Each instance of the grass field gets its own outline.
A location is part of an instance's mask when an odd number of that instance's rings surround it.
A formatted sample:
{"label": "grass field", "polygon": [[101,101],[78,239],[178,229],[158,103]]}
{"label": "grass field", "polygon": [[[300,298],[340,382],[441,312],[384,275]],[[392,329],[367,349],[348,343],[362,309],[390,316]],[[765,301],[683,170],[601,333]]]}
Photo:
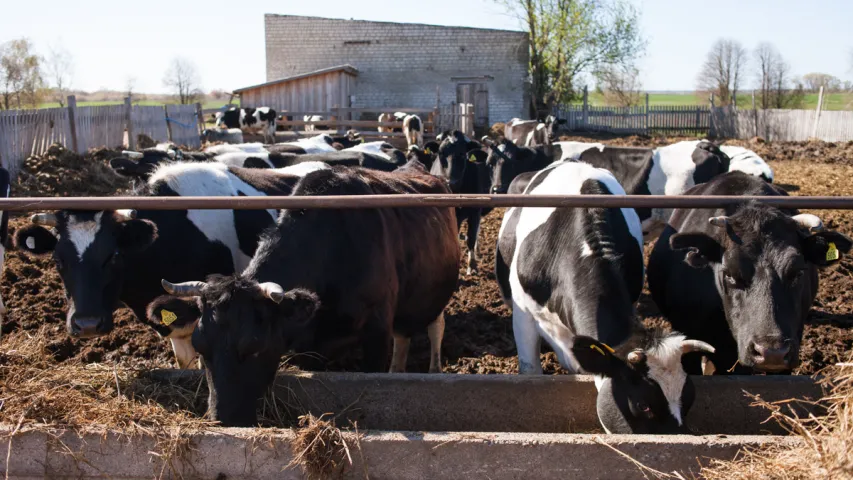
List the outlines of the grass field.
{"label": "grass field", "polygon": [[[708,105],[708,96],[689,93],[690,94],[675,94],[655,93],[649,95],[649,103],[653,106],[675,106]],[[849,93],[833,93],[825,95],[824,104],[825,110],[853,110],[853,94]],[[815,109],[818,101],[818,94],[806,94],[802,108],[807,109]],[[750,94],[738,95],[738,101],[737,103],[740,108],[752,108],[752,103],[751,92]],[[606,106],[603,96],[595,92],[590,92],[589,97],[590,105],[597,106]]]}

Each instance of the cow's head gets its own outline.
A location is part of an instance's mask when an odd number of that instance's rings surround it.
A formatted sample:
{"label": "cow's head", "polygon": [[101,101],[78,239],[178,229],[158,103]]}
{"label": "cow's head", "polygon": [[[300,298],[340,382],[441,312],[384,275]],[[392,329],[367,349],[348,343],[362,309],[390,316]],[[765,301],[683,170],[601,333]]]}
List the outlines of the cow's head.
{"label": "cow's head", "polygon": [[[135,219],[136,212],[132,210],[116,211],[65,211],[34,215],[31,219],[34,224],[16,231],[15,242],[18,248],[34,254],[45,254],[52,251],[56,266],[65,287],[69,305],[67,316],[67,331],[72,336],[84,338],[108,334],[113,328],[113,314],[119,303],[119,297],[125,275],[133,272],[125,272],[125,258],[144,250],[157,239],[157,229],[155,224],[147,220]],[[55,227],[56,235],[44,227]]]}
{"label": "cow's head", "polygon": [[797,365],[804,321],[816,294],[818,283],[817,268],[836,263],[851,247],[851,240],[840,233],[824,230],[821,220],[814,215],[802,214],[791,217],[776,208],[750,202],[738,209],[733,215],[709,218],[713,234],[684,232],[670,237],[671,248],[678,250],[688,250],[685,260],[691,267],[712,269],[730,330],[737,345],[739,362],[744,366],[767,372],[789,371]]}
{"label": "cow's head", "polygon": [[559,119],[552,115],[548,115],[545,120],[544,123],[546,131],[546,135],[549,142],[550,143],[557,141],[559,131],[561,127],[559,126],[566,124],[566,119]]}
{"label": "cow's head", "polygon": [[416,145],[410,145],[407,157],[408,161],[416,160],[422,164],[428,173],[431,169],[433,164],[438,155],[438,151],[440,146],[436,141],[431,141],[424,144],[423,148]]}
{"label": "cow's head", "polygon": [[460,131],[441,133],[437,138],[440,143],[437,160],[432,165],[431,174],[445,178],[448,182],[452,192],[460,192],[468,162],[482,162],[484,159],[482,155],[475,154],[474,151],[480,148],[480,144],[469,139]]}
{"label": "cow's head", "polygon": [[256,424],[256,403],[272,381],[283,353],[311,341],[315,314],[320,305],[316,294],[300,289],[285,291],[275,283],[261,283],[237,276],[212,275],[204,282],[190,282],[172,284],[164,280],[163,287],[172,295],[187,298],[197,297],[202,309],[200,321],[192,336],[192,345],[203,358],[210,393],[208,408],[212,418],[227,426],[251,426]]}
{"label": "cow's head", "polygon": [[179,368],[191,368],[198,355],[191,344],[191,336],[201,316],[201,309],[196,298],[181,298],[168,295],[163,295],[153,300],[148,306],[146,310],[148,321],[153,325],[157,325],[157,330],[164,337],[171,339]]}
{"label": "cow's head", "polygon": [[608,346],[589,337],[578,336],[573,339],[572,353],[584,371],[597,376],[596,385],[598,389],[597,411],[600,422],[608,433],[619,434],[669,434],[688,433],[684,420],[693,404],[695,396],[694,386],[682,366],[682,355],[693,352],[714,353],[714,348],[705,342],[690,340],[676,333],[663,334],[652,330],[619,348],[619,354]]}
{"label": "cow's head", "polygon": [[227,127],[224,124],[224,112],[218,111],[220,112],[215,112],[213,115],[214,124],[216,128],[223,129]]}
{"label": "cow's head", "polygon": [[496,194],[503,194],[507,192],[512,181],[520,174],[530,170],[529,168],[525,168],[524,161],[520,158],[522,151],[515,143],[503,138],[500,142],[490,144],[488,153],[487,164],[491,173],[491,193]]}

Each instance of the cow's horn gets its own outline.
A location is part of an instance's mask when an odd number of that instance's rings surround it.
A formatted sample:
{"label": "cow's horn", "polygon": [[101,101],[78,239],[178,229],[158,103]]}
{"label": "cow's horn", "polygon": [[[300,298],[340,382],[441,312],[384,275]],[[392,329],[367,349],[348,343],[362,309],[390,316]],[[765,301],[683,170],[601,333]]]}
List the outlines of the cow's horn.
{"label": "cow's horn", "polygon": [[824,226],[822,220],[818,217],[814,215],[810,214],[800,214],[792,217],[792,219],[798,223],[801,227],[811,232],[815,231],[819,231],[823,230]]}
{"label": "cow's horn", "polygon": [[715,353],[715,348],[711,345],[705,342],[698,340],[691,340],[684,340],[681,345],[682,353],[699,352]]}
{"label": "cow's horn", "polygon": [[47,226],[56,226],[57,222],[57,215],[50,213],[41,213],[32,215],[30,219],[32,224]]}
{"label": "cow's horn", "polygon": [[272,282],[266,282],[259,285],[265,297],[271,300],[276,303],[280,303],[284,298],[285,293],[282,287],[276,283]]}
{"label": "cow's horn", "polygon": [[203,288],[207,285],[205,282],[198,281],[182,282],[184,283],[173,284],[162,278],[161,284],[165,291],[172,295],[180,297],[191,297],[200,296]]}
{"label": "cow's horn", "polygon": [[728,225],[728,217],[724,216],[720,216],[716,217],[712,217],[708,220],[710,224],[719,228],[723,228],[725,229]]}
{"label": "cow's horn", "polygon": [[121,209],[115,211],[120,220],[124,221],[136,219],[137,215],[137,210],[133,209]]}

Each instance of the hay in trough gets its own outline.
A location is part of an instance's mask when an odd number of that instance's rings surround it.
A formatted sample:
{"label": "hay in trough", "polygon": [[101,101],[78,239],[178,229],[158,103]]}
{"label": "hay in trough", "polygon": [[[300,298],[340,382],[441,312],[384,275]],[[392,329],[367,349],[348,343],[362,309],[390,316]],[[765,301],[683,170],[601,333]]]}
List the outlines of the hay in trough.
{"label": "hay in trough", "polygon": [[308,479],[319,479],[342,478],[345,468],[353,464],[352,454],[355,449],[360,449],[359,434],[355,433],[344,432],[335,426],[335,422],[316,417],[309,413],[299,417],[299,426],[296,431],[297,437],[291,446],[294,458],[285,468],[300,466]]}
{"label": "hay in trough", "polygon": [[744,450],[734,461],[714,461],[701,472],[702,477],[710,480],[769,479],[787,480],[824,479],[830,480],[853,479],[853,356],[850,362],[828,367],[822,372],[825,376],[822,382],[829,392],[819,403],[826,408],[826,414],[820,417],[798,418],[789,402],[768,403],[758,400],[759,404],[770,410],[772,419],[778,422],[793,434],[800,437],[800,442],[793,448],[778,446]]}

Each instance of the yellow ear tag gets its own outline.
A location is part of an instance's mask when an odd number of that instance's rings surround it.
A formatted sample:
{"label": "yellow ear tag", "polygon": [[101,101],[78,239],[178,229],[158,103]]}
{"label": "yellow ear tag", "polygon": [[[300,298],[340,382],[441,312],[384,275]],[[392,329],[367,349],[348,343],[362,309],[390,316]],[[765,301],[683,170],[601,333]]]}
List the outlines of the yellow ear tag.
{"label": "yellow ear tag", "polygon": [[615,352],[611,347],[606,344],[602,343],[601,345],[602,345],[612,354],[616,353]]}
{"label": "yellow ear tag", "polygon": [[835,244],[830,242],[828,248],[826,255],[826,261],[834,261],[838,260],[840,256],[837,248]]}
{"label": "yellow ear tag", "polygon": [[472,155],[469,155],[469,162],[473,162],[472,163],[476,162],[476,158],[474,154],[470,154]]}
{"label": "yellow ear tag", "polygon": [[590,345],[590,348],[595,350],[601,354],[601,355],[606,356],[605,352],[600,348],[596,345]]}
{"label": "yellow ear tag", "polygon": [[428,155],[432,154],[431,153],[431,150],[428,148],[424,150],[424,153]]}
{"label": "yellow ear tag", "polygon": [[167,326],[171,324],[177,320],[176,314],[170,311],[163,309],[165,310],[161,310],[161,320],[163,324]]}

